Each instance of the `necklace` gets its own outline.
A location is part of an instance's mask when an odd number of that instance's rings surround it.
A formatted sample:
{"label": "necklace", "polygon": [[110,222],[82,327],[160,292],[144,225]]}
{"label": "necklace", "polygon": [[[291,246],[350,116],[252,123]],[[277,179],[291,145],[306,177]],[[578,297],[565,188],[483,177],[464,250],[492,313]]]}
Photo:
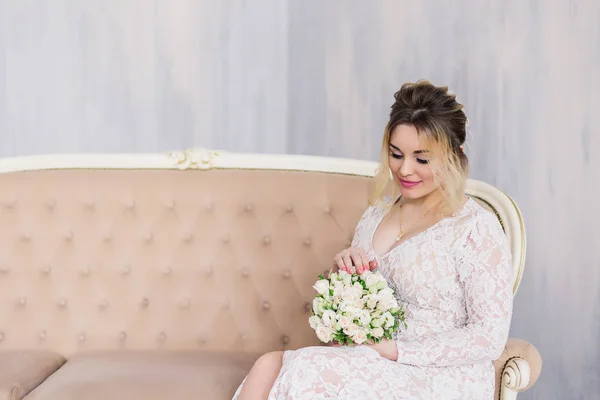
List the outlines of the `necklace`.
{"label": "necklace", "polygon": [[[395,239],[396,242],[399,242],[404,235],[406,233],[405,232],[401,222],[400,225],[400,230],[398,234]],[[425,218],[437,205],[441,203],[440,201],[426,211],[417,221],[418,222],[419,222]],[[400,203],[399,209],[400,208],[401,209],[404,204],[405,203]]]}

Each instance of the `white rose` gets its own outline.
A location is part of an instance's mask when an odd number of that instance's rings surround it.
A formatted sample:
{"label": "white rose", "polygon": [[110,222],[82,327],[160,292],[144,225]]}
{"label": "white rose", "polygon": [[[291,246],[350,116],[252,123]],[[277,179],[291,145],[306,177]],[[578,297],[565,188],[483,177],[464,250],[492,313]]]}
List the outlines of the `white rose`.
{"label": "white rose", "polygon": [[365,279],[365,283],[367,288],[369,289],[374,286],[379,282],[380,282],[381,275],[375,274],[369,274]]}
{"label": "white rose", "polygon": [[324,279],[317,281],[313,287],[319,294],[324,294],[329,292],[329,281],[325,279]]}
{"label": "white rose", "polygon": [[386,319],[385,320],[385,328],[387,329],[393,326],[394,324],[394,317],[388,312],[387,312],[383,314],[382,318]]}
{"label": "white rose", "polygon": [[343,315],[339,317],[338,322],[341,328],[346,328],[352,323],[352,319],[350,317]]}
{"label": "white rose", "polygon": [[334,272],[329,275],[329,280],[332,282],[334,282],[338,280],[338,274],[335,272]]}
{"label": "white rose", "polygon": [[357,324],[353,323],[352,323],[342,331],[347,335],[352,337],[357,334],[360,330],[360,329]]}
{"label": "white rose", "polygon": [[365,342],[367,339],[367,335],[365,331],[363,330],[359,330],[357,333],[352,336],[352,338],[353,342],[357,344],[361,344]]}
{"label": "white rose", "polygon": [[362,312],[359,317],[359,319],[360,323],[364,326],[367,326],[371,321],[371,317],[368,312]]}
{"label": "white rose", "polygon": [[373,320],[372,318],[371,325],[374,327],[381,327],[385,321],[383,321],[379,318],[374,318]]}
{"label": "white rose", "polygon": [[331,328],[321,325],[322,326],[318,326],[316,330],[316,334],[319,339],[320,340],[325,343],[327,343],[332,340],[332,333]]}
{"label": "white rose", "polygon": [[341,279],[344,285],[350,285],[351,283],[351,276],[348,274],[344,272],[344,275],[342,275],[342,279]]}
{"label": "white rose", "polygon": [[325,310],[325,300],[321,298],[317,297],[318,298],[313,299],[313,309],[314,313],[318,315],[323,313]]}
{"label": "white rose", "polygon": [[379,327],[378,327],[371,329],[371,335],[376,338],[380,338],[383,336],[384,332],[383,328]]}
{"label": "white rose", "polygon": [[323,313],[322,320],[324,325],[328,327],[331,327],[334,323],[336,319],[336,315],[333,311],[329,310],[325,310]]}
{"label": "white rose", "polygon": [[311,316],[309,319],[309,324],[312,329],[316,329],[321,323],[321,319],[317,316]]}

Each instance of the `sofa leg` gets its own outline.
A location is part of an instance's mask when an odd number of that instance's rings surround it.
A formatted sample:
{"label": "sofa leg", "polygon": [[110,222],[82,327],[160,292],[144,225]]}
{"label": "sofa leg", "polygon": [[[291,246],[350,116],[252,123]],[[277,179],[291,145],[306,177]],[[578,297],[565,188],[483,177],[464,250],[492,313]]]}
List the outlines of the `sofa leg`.
{"label": "sofa leg", "polygon": [[530,379],[530,367],[528,362],[521,358],[516,357],[509,360],[503,368],[500,392],[500,400],[516,400],[518,394],[528,386]]}

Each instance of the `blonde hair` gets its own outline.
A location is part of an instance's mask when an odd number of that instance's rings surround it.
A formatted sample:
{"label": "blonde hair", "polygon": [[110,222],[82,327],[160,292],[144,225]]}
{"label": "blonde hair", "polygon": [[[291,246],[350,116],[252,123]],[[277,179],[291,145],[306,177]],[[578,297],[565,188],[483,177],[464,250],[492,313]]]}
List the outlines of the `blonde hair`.
{"label": "blonde hair", "polygon": [[[447,87],[438,87],[425,80],[421,80],[414,83],[405,83],[398,92],[394,94],[395,101],[391,108],[390,117],[385,129],[380,156],[380,166],[375,177],[375,188],[370,200],[370,204],[381,201],[391,180],[389,163],[391,135],[396,127],[400,125],[414,126],[419,134],[419,138],[425,150],[429,150],[432,154],[431,165],[434,176],[434,182],[443,195],[445,202],[445,210],[451,212],[458,210],[462,204],[468,173],[468,161],[462,147],[466,138],[467,118],[463,110],[463,105],[457,102],[455,94],[450,94]],[[395,199],[398,195],[398,188],[393,184],[392,194]]]}

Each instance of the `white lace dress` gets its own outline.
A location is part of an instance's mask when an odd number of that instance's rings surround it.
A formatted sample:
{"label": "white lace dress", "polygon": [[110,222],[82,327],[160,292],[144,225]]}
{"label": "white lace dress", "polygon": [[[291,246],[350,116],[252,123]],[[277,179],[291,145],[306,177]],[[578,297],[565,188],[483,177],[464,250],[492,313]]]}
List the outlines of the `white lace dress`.
{"label": "white lace dress", "polygon": [[[500,355],[507,340],[512,310],[511,259],[508,243],[497,218],[470,198],[457,213],[439,222],[423,232],[408,239],[381,256],[374,253],[371,238],[386,212],[382,204],[367,208],[357,226],[352,246],[362,246],[372,258],[377,259],[381,272],[395,289],[399,302],[405,307],[407,328],[402,328],[395,336],[399,352],[397,362],[382,357],[374,350],[366,346],[344,347],[315,346],[284,352],[283,365],[269,396],[269,400],[370,399],[435,399],[480,400],[493,398],[495,377],[492,361]],[[233,397],[236,399],[244,382]]]}

